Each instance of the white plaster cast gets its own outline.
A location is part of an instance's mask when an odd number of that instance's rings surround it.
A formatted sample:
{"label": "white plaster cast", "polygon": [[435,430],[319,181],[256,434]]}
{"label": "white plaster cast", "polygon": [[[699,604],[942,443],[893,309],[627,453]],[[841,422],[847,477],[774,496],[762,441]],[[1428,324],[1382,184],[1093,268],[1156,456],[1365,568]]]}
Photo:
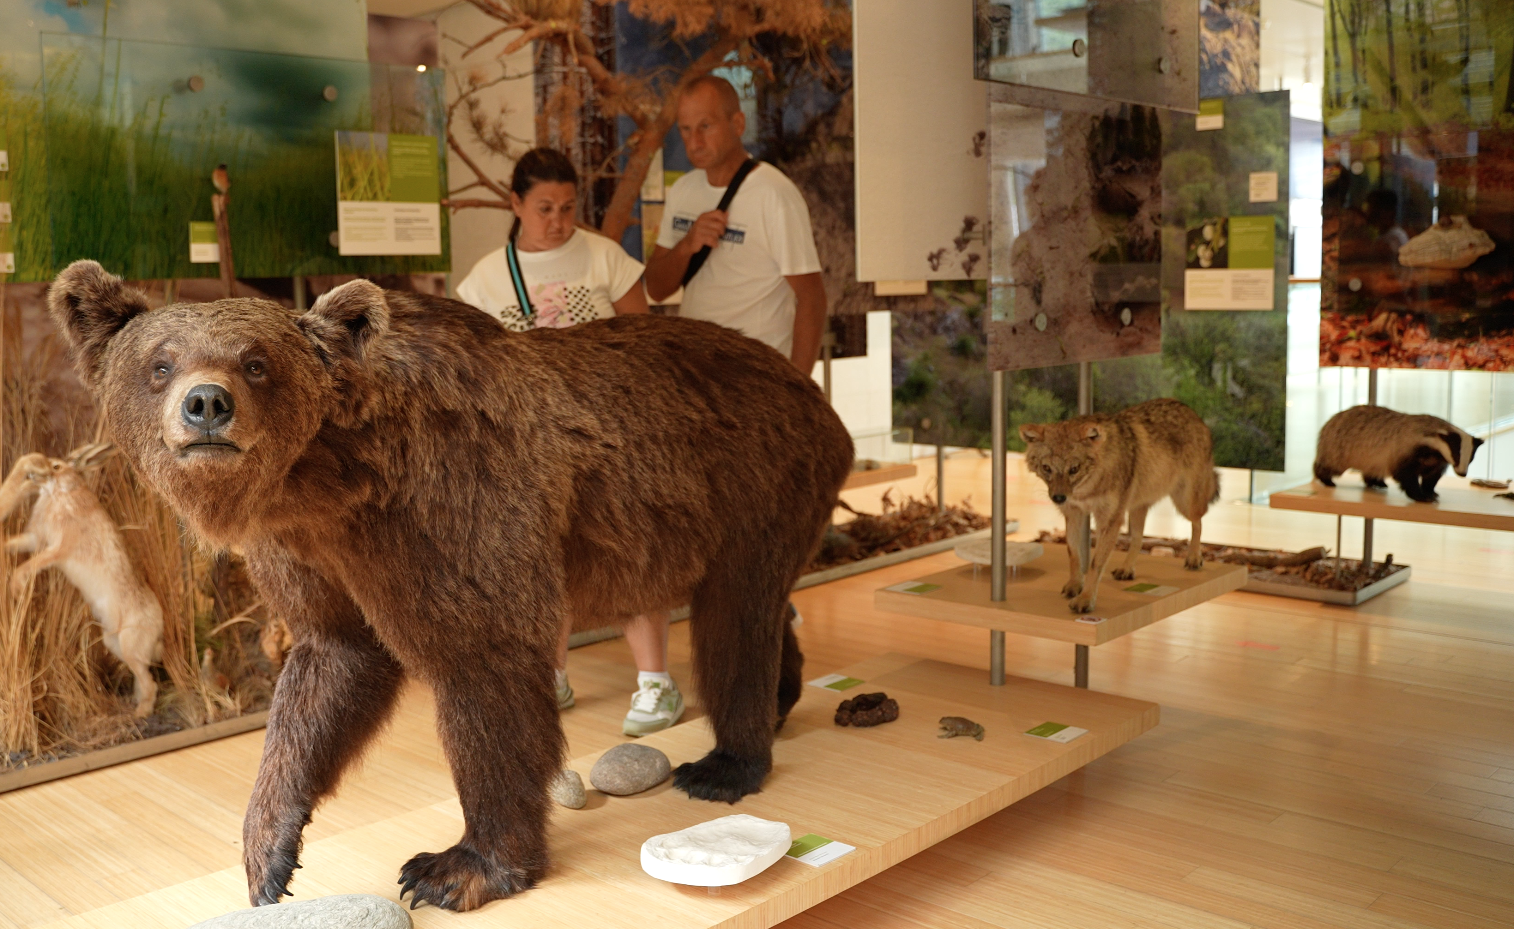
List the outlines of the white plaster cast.
{"label": "white plaster cast", "polygon": [[642,868],[651,876],[674,883],[711,887],[732,885],[749,879],[777,862],[791,846],[791,833],[787,824],[765,820],[745,814],[736,814],[701,823],[677,832],[654,836],[643,844],[641,852]]}
{"label": "white plaster cast", "polygon": [[[955,546],[955,553],[961,559],[980,565],[991,565],[991,538],[967,540]],[[1006,565],[1013,567],[1033,561],[1043,555],[1045,549],[1041,543],[1006,542]]]}

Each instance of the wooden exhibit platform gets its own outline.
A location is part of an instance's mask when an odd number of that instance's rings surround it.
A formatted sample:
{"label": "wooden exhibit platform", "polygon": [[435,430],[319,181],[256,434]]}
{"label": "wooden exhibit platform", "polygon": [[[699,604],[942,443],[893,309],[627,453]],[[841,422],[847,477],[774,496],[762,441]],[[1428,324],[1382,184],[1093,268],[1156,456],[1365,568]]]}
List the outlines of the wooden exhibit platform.
{"label": "wooden exhibit platform", "polygon": [[[584,810],[556,809],[551,832],[552,871],[537,889],[462,916],[426,906],[413,912],[416,927],[465,927],[769,927],[840,893],[1014,803],[1157,725],[1160,711],[1157,704],[1013,677],[1002,687],[989,687],[977,670],[890,654],[859,663],[840,672],[865,682],[840,693],[808,685],[775,746],[775,766],[762,791],[733,806],[692,801],[670,783],[630,798],[607,797],[592,790]],[[811,833],[854,846],[856,850],[817,868],[787,857],[743,884],[713,891],[664,883],[642,872],[638,855],[644,839],[736,812],[788,823],[795,838]],[[457,840],[464,824],[455,798],[308,843],[293,887],[299,899],[335,893],[373,893],[396,900],[398,868],[416,852],[442,850]],[[245,878],[237,866],[46,925],[55,929],[116,929],[123,926],[184,926],[246,905]],[[839,700],[882,689],[900,702],[900,719],[872,729],[841,728],[831,720]],[[700,758],[713,744],[703,719],[639,740],[666,753],[674,765]],[[985,741],[937,738],[937,719],[947,715],[967,716],[985,726]],[[1048,721],[1089,730],[1066,744],[1025,735],[1026,731]],[[586,779],[598,752],[570,763]]]}
{"label": "wooden exhibit platform", "polygon": [[1363,486],[1339,485],[1333,488],[1313,483],[1271,494],[1269,504],[1272,508],[1376,519],[1386,519],[1481,529],[1514,530],[1514,500],[1495,498],[1499,491],[1470,488],[1447,487],[1438,488],[1439,499],[1433,503],[1414,502],[1395,486],[1385,490],[1370,490]]}
{"label": "wooden exhibit platform", "polygon": [[845,481],[843,491],[866,486],[912,478],[918,474],[918,467],[910,462],[901,463],[895,462],[883,464],[875,468],[852,471]]}
{"label": "wooden exhibit platform", "polygon": [[[1181,558],[1144,555],[1137,559],[1135,580],[1115,581],[1108,572],[1123,561],[1124,552],[1112,555],[1099,591],[1094,612],[1081,618],[1071,613],[1061,591],[1069,576],[1066,545],[1047,544],[1043,556],[1020,567],[1017,575],[1008,576],[1005,601],[991,601],[990,570],[967,564],[876,591],[874,604],[882,610],[1088,646],[1100,645],[1245,585],[1249,571],[1243,566],[1207,562],[1199,572],[1185,569]],[[1148,593],[1130,590],[1154,585]]]}

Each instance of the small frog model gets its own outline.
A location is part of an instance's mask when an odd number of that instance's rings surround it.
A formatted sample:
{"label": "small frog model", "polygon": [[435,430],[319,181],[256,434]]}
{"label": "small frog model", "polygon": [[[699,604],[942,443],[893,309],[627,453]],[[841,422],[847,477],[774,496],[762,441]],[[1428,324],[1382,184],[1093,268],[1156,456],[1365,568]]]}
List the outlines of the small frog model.
{"label": "small frog model", "polygon": [[960,736],[969,736],[980,742],[983,740],[985,731],[982,725],[964,717],[952,716],[946,716],[939,720],[940,733],[937,738],[954,738]]}

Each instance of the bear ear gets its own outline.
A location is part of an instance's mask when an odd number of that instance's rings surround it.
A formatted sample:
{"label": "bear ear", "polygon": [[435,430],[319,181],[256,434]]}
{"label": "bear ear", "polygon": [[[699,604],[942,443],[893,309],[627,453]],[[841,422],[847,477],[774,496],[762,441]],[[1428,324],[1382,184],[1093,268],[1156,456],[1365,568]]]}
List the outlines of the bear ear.
{"label": "bear ear", "polygon": [[131,319],[150,310],[145,297],[108,272],[96,261],[82,260],[73,263],[63,270],[50,286],[47,299],[50,315],[65,338],[82,380],[90,387],[97,385],[103,359],[110,342]]}
{"label": "bear ear", "polygon": [[1045,427],[1040,424],[1022,424],[1019,428],[1019,435],[1023,442],[1030,443],[1044,440],[1044,435]]}
{"label": "bear ear", "polygon": [[369,281],[358,279],[339,286],[321,296],[310,309],[298,319],[297,324],[330,364],[343,360],[361,361],[369,347],[386,333],[389,327],[390,312],[381,288]]}

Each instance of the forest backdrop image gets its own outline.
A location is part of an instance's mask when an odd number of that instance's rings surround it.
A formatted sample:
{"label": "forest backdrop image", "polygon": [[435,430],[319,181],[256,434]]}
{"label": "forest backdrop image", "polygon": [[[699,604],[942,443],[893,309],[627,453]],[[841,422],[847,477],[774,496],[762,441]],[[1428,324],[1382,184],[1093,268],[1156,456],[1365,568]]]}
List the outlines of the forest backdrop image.
{"label": "forest backdrop image", "polygon": [[1506,0],[1340,0],[1329,7],[1326,45],[1324,242],[1320,347],[1322,365],[1514,370],[1514,87],[1509,79],[1514,56],[1514,11]]}

